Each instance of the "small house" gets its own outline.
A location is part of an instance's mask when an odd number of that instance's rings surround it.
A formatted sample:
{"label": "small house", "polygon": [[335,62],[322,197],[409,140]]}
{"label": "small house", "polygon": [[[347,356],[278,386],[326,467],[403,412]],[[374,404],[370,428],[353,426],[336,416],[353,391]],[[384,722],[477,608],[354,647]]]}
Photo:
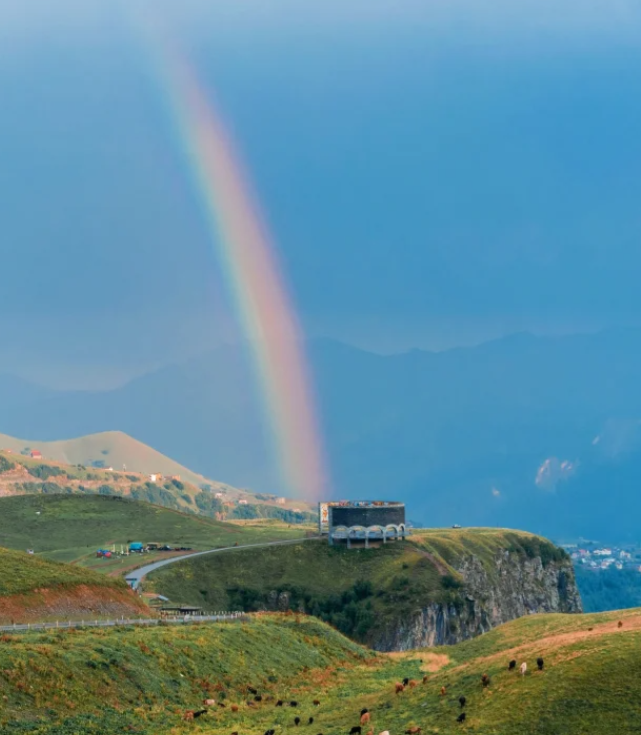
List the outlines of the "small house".
{"label": "small house", "polygon": [[30,455],[31,459],[42,459],[42,453],[38,450],[31,450]]}

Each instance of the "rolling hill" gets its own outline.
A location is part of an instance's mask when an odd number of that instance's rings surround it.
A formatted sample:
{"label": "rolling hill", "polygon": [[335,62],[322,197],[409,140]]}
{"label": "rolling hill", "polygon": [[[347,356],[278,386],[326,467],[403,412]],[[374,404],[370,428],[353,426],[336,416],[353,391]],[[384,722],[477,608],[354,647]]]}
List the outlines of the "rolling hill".
{"label": "rolling hill", "polygon": [[[401,733],[418,726],[425,733],[491,733],[495,735],[586,735],[625,735],[638,731],[639,668],[638,651],[641,640],[641,610],[618,614],[574,615],[535,615],[512,622],[476,639],[455,646],[388,655],[376,654],[353,643],[323,623],[303,616],[261,615],[240,624],[193,626],[182,628],[62,631],[5,638],[0,649],[0,671],[4,671],[0,721],[4,732],[49,735],[77,732],[87,735],[133,731],[142,735],[182,735],[196,731],[205,735],[235,732],[260,734],[271,728],[284,735],[303,732],[345,733],[358,724],[361,708],[369,709],[373,732]],[[184,722],[185,711],[200,708],[205,696],[228,705],[215,706],[195,722]],[[525,677],[506,667],[511,659],[529,664]],[[394,683],[406,677],[418,683],[396,696]],[[278,699],[298,702],[297,708],[273,706]],[[260,692],[263,702],[255,703],[248,686]],[[536,671],[536,657],[544,656],[544,671]],[[481,673],[488,673],[489,686],[481,687]],[[464,724],[456,722],[462,710],[467,715]],[[466,696],[465,708],[461,710],[459,696]],[[299,728],[294,723],[295,715],[303,721]],[[305,723],[313,716],[313,727]]]}
{"label": "rolling hill", "polygon": [[145,607],[131,591],[122,579],[116,579],[74,566],[47,560],[19,551],[0,548],[0,624],[35,621],[39,622],[49,619],[60,620],[85,618],[90,614],[96,617],[116,617],[140,614]]}
{"label": "rolling hill", "polygon": [[203,476],[193,472],[147,445],[120,431],[108,431],[71,439],[45,442],[41,441],[19,439],[0,433],[0,450],[7,449],[18,454],[24,451],[35,449],[40,451],[44,459],[70,465],[111,467],[115,470],[120,470],[148,475],[153,473],[176,477],[198,487],[204,483],[231,493],[238,492],[235,488],[216,481],[209,480]]}
{"label": "rolling hill", "polygon": [[82,464],[72,465],[50,459],[25,456],[25,447],[19,455],[11,450],[0,451],[0,497],[33,494],[64,494],[99,495],[130,498],[189,513],[207,516],[219,520],[232,519],[245,520],[270,518],[291,523],[300,523],[313,520],[314,516],[305,505],[291,501],[279,503],[274,496],[257,496],[220,486],[203,485],[203,489],[180,479],[181,476],[168,476],[157,473],[147,474],[131,471],[116,471],[111,468],[89,467]]}
{"label": "rolling hill", "polygon": [[243,525],[218,522],[214,520],[116,496],[39,494],[0,498],[0,546],[23,550],[30,548],[40,555],[61,561],[79,561],[92,564],[97,570],[118,571],[123,567],[121,561],[96,560],[94,551],[98,548],[125,545],[134,540],[178,546],[186,546],[198,550],[271,540],[302,538],[305,534],[301,528],[267,521],[261,524]]}

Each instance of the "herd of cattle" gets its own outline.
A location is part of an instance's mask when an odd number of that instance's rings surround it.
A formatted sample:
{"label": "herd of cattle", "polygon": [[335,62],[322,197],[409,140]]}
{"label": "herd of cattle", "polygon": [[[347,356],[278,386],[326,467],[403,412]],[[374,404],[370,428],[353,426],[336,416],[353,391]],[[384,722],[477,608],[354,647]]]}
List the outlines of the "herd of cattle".
{"label": "herd of cattle", "polygon": [[[218,706],[223,708],[227,706],[225,702],[208,698],[203,701],[203,708],[195,710],[189,710],[184,713],[184,720],[192,721],[207,713],[209,708]],[[348,735],[363,735],[363,727],[370,726],[365,735],[374,735],[374,731],[371,725],[371,713],[366,707],[360,711],[360,724],[352,726]],[[264,697],[254,688],[248,685],[245,690],[254,697],[245,703],[250,707],[255,707],[265,701],[274,700],[269,696]],[[419,685],[419,681],[408,677],[394,684],[395,695],[400,695],[408,688],[412,689]],[[467,717],[465,710],[467,699],[463,694],[458,699],[461,711],[455,720],[460,724],[464,723]],[[315,723],[314,717],[310,716],[305,724],[299,716],[295,716],[292,723],[297,727],[302,724],[310,726]],[[275,702],[276,707],[288,706],[294,708],[298,708],[299,704],[296,700],[286,702],[280,699]],[[420,726],[411,726],[405,731],[405,735],[420,735],[422,730]],[[489,687],[491,681],[487,673],[483,673],[480,680],[481,686],[485,688]],[[520,676],[525,676],[527,672],[527,662],[522,662],[519,668]],[[544,661],[542,657],[537,657],[536,662],[539,672],[544,670]],[[518,662],[514,659],[508,662],[508,671],[515,671]],[[232,703],[229,707],[232,713],[239,712],[239,706]],[[444,685],[439,692],[442,697],[447,696],[447,690]],[[275,728],[266,730],[264,735],[275,735]],[[311,703],[317,708],[320,704],[320,700],[316,699]],[[422,680],[423,685],[428,682],[429,677],[425,675]],[[385,730],[377,735],[390,735],[389,731]],[[240,735],[235,730],[231,735]]]}

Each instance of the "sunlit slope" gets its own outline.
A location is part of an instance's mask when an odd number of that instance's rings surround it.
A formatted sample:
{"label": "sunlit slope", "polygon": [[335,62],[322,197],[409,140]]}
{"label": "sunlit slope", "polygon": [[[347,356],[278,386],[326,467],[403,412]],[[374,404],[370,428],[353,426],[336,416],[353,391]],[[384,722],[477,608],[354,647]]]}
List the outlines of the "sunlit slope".
{"label": "sunlit slope", "polygon": [[20,439],[0,434],[0,449],[6,448],[18,453],[27,448],[40,450],[44,458],[72,465],[80,464],[89,467],[96,461],[119,471],[124,470],[145,474],[158,473],[167,476],[178,476],[183,480],[198,486],[203,483],[212,483],[201,475],[197,474],[147,445],[120,431],[109,431],[66,440],[46,442]]}

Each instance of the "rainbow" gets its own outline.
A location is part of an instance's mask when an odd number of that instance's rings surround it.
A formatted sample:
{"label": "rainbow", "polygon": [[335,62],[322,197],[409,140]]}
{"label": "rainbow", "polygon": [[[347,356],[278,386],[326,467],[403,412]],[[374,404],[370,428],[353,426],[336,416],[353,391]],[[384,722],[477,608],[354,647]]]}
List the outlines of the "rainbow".
{"label": "rainbow", "polygon": [[293,496],[317,502],[328,495],[328,475],[306,357],[302,345],[300,328],[285,283],[277,255],[230,136],[217,111],[205,93],[192,66],[175,48],[164,45],[161,57],[168,84],[170,107],[179,129],[180,138],[205,216],[212,242],[218,246],[226,279],[230,285],[235,305],[251,350],[283,478]]}

